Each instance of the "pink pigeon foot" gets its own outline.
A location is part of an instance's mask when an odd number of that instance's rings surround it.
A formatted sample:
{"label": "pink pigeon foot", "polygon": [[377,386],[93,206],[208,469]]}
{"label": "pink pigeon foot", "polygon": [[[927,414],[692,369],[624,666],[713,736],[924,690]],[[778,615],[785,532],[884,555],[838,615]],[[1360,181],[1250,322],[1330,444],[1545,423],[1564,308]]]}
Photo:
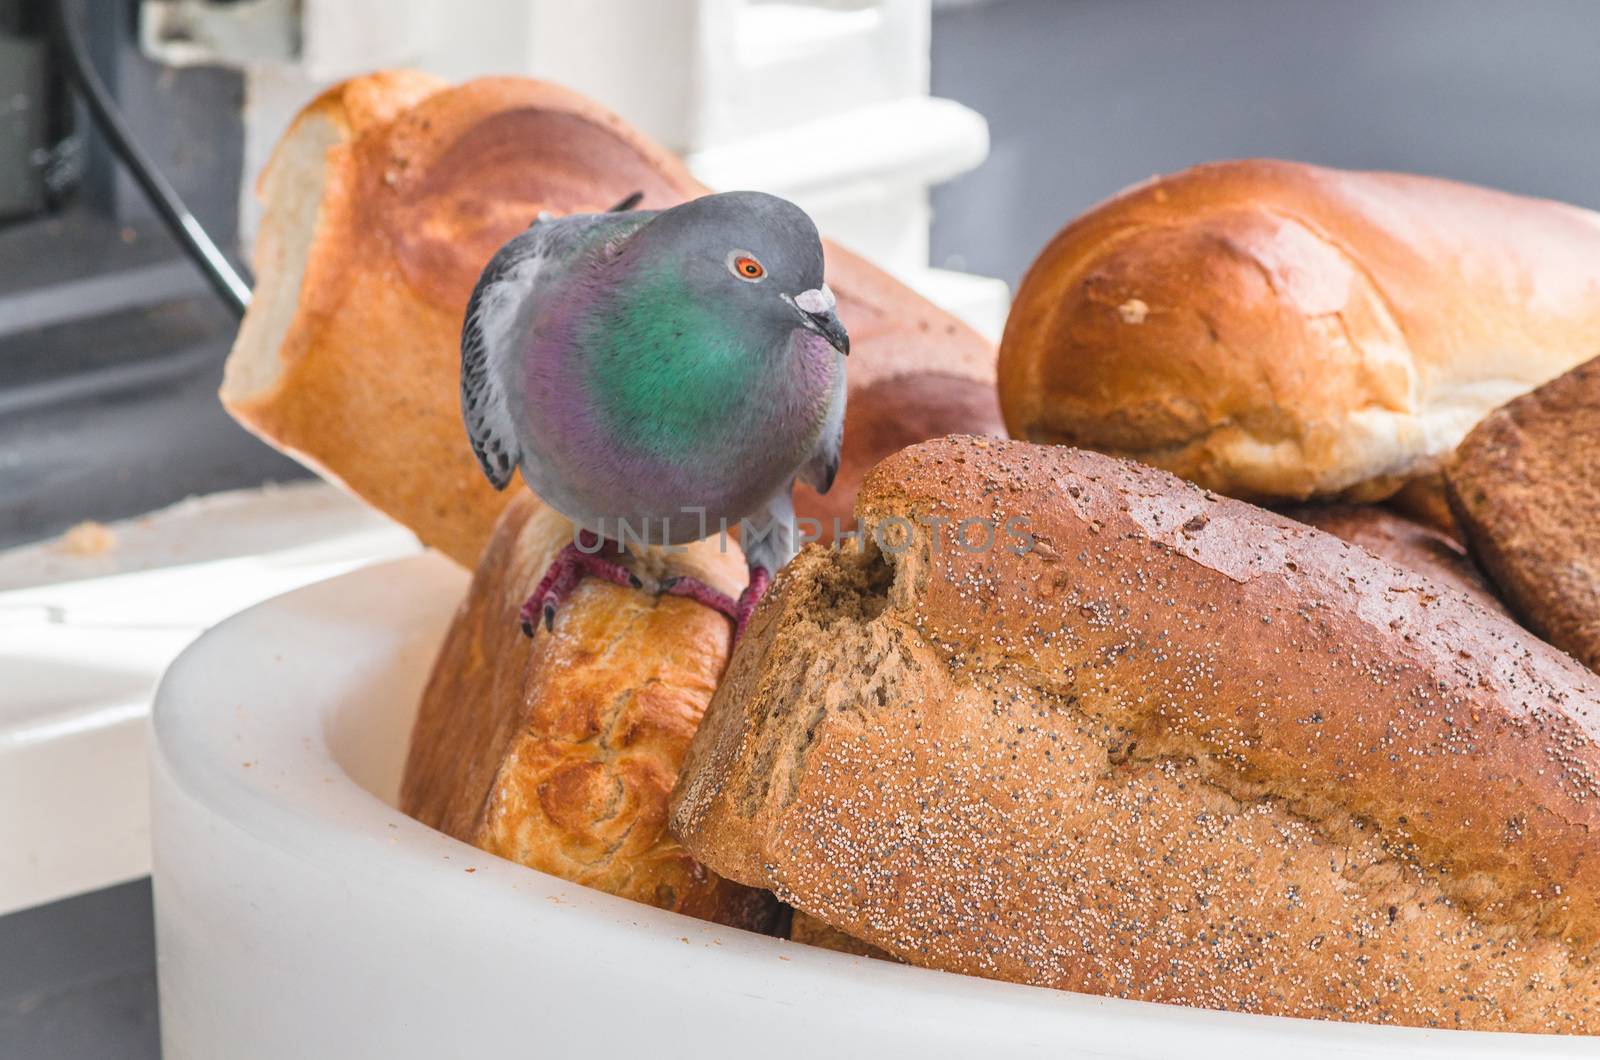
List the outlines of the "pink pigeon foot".
{"label": "pink pigeon foot", "polygon": [[708,585],[699,579],[689,576],[679,576],[666,579],[661,582],[660,590],[662,594],[679,596],[690,599],[725,615],[732,620],[737,621],[737,604],[730,596]]}
{"label": "pink pigeon foot", "polygon": [[735,621],[734,645],[737,645],[743,634],[751,616],[770,585],[772,574],[764,567],[757,566],[750,569],[748,584],[738,600]]}
{"label": "pink pigeon foot", "polygon": [[737,601],[696,578],[685,576],[669,579],[661,583],[661,593],[686,597],[727,616],[734,624],[734,645],[739,642],[751,614],[770,583],[770,574],[763,566],[750,569],[748,585]]}
{"label": "pink pigeon foot", "polygon": [[[564,547],[549,567],[533,593],[522,606],[519,616],[523,633],[533,638],[540,616],[547,631],[551,631],[558,608],[575,589],[584,576],[591,576],[619,585],[640,588],[642,584],[639,578],[621,564],[600,554],[602,541],[595,533],[585,530],[579,532],[577,541]],[[620,555],[621,546],[613,546]]]}

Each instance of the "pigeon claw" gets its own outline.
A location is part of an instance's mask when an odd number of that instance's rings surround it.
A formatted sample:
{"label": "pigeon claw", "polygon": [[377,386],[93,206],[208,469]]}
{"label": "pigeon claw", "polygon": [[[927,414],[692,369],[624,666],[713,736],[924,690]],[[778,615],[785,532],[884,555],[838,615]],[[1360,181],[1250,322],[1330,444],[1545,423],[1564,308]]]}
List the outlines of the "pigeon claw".
{"label": "pigeon claw", "polygon": [[[603,541],[589,531],[582,531],[576,541],[562,548],[520,610],[519,621],[523,634],[533,639],[541,623],[546,632],[553,632],[557,611],[586,575],[642,591],[646,585],[639,576],[620,563],[601,555]],[[694,576],[668,577],[653,587],[661,594],[684,597],[725,615],[734,624],[734,644],[738,643],[755,609],[772,581],[768,568],[758,566],[750,568],[748,585],[736,600]]]}
{"label": "pigeon claw", "polygon": [[731,619],[736,619],[736,602],[729,596],[714,588],[697,578],[690,576],[675,576],[663,580],[660,584],[660,592],[664,595],[678,596],[693,600],[726,616]]}
{"label": "pigeon claw", "polygon": [[764,566],[750,568],[748,586],[736,600],[696,578],[688,576],[671,577],[660,582],[661,594],[680,596],[691,599],[723,614],[734,624],[734,645],[738,643],[755,608],[771,581],[771,574]]}
{"label": "pigeon claw", "polygon": [[547,633],[552,632],[557,611],[586,575],[618,585],[638,589],[643,586],[639,577],[620,563],[601,554],[604,542],[596,535],[588,531],[581,531],[576,541],[565,546],[558,554],[520,610],[519,619],[523,634],[533,638],[541,621]]}
{"label": "pigeon claw", "polygon": [[736,605],[734,642],[736,646],[741,639],[752,615],[771,583],[771,574],[766,567],[757,566],[750,568],[748,583]]}

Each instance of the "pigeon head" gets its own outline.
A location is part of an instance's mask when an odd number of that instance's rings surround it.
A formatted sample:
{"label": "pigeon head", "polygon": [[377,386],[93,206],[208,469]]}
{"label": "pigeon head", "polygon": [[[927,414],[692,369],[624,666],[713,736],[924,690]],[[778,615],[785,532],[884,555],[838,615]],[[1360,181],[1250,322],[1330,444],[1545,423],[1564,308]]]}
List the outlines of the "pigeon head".
{"label": "pigeon head", "polygon": [[638,256],[669,261],[683,285],[683,296],[707,312],[734,323],[745,334],[769,336],[774,344],[785,344],[797,328],[817,333],[843,355],[849,352],[849,337],[835,311],[835,297],[824,281],[823,251],[815,224],[798,206],[776,196],[750,191],[738,191],[705,196],[661,212],[629,241]]}

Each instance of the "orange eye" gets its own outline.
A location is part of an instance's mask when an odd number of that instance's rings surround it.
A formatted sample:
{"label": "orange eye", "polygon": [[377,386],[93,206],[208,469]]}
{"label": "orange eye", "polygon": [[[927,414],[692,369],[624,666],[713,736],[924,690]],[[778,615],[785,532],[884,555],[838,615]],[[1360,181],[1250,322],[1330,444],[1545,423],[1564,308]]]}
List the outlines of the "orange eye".
{"label": "orange eye", "polygon": [[735,252],[730,256],[729,265],[731,270],[738,278],[751,282],[760,281],[765,275],[765,268],[757,259],[747,253]]}

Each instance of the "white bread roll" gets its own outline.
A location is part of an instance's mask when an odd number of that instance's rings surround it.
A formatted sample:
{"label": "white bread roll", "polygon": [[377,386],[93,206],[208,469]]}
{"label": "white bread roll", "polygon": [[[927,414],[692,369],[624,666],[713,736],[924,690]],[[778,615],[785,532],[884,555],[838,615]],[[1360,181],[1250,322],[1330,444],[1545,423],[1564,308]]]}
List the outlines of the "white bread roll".
{"label": "white bread roll", "polygon": [[1019,289],[1002,344],[999,375],[1003,411],[1012,436],[1040,442],[1076,444],[1152,463],[1218,491],[1258,500],[1324,498],[1381,500],[1415,477],[1432,471],[1487,412],[1600,352],[1600,214],[1424,176],[1340,171],[1289,162],[1254,160],[1204,165],[1135,186],[1063,228],[1035,262]]}

